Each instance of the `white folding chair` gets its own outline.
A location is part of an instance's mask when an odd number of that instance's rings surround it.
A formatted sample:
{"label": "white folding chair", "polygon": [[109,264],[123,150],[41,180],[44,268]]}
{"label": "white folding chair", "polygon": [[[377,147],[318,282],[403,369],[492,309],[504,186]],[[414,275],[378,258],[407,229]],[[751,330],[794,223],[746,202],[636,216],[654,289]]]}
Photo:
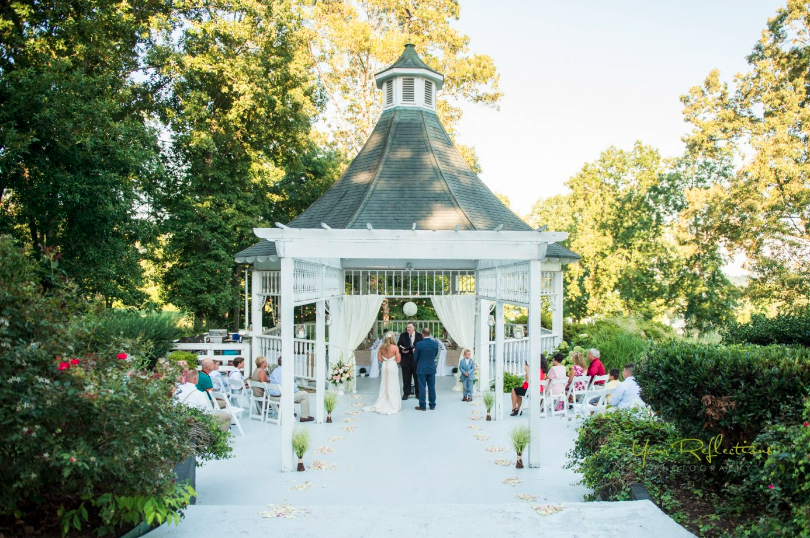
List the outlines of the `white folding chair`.
{"label": "white folding chair", "polygon": [[[538,382],[539,386],[539,392],[541,416],[543,417],[547,417],[547,411],[545,403],[545,395],[548,390],[549,379],[545,379]],[[524,409],[529,410],[531,405],[527,405],[527,402],[524,402],[521,408],[520,415],[522,415]],[[528,388],[526,394],[523,399],[529,399],[532,389],[530,384],[529,390]]]}
{"label": "white folding chair", "polygon": [[[270,390],[281,393],[281,387],[275,384],[263,383],[263,387],[265,390],[265,394],[267,397],[267,407],[264,419],[267,422],[271,422],[280,425],[281,418],[280,407],[280,400],[275,400],[272,398],[281,398],[270,396]],[[270,410],[275,411],[275,418],[270,418]]]}
{"label": "white folding chair", "polygon": [[[565,387],[568,381],[567,378],[555,378],[550,381],[545,392],[544,403],[549,409],[550,416],[563,416],[566,414],[567,394],[565,390]],[[555,394],[555,387],[561,387],[559,394]],[[562,407],[558,404],[562,401]],[[557,409],[559,406],[561,409]]]}
{"label": "white folding chair", "polygon": [[[590,391],[582,405],[583,414],[598,414],[606,411],[607,407],[607,396],[613,394],[615,391],[615,387],[610,389],[603,389],[595,391]],[[591,403],[593,399],[597,399],[596,403]]]}
{"label": "white folding chair", "polygon": [[[572,401],[571,403],[572,409],[582,402],[588,390],[591,380],[590,376],[585,375],[583,376],[575,376],[567,390],[567,394]],[[566,410],[568,404],[566,402]]]}
{"label": "white folding chair", "polygon": [[591,390],[599,390],[599,386],[603,388],[609,379],[609,375],[602,375],[600,376],[593,376],[589,388]]}
{"label": "white folding chair", "polygon": [[245,435],[239,419],[242,415],[243,409],[239,407],[233,407],[227,394],[215,391],[210,394],[215,400],[220,399],[225,402],[225,411],[229,414],[243,437]]}
{"label": "white folding chair", "polygon": [[[249,419],[257,418],[262,421],[265,421],[268,409],[269,396],[264,383],[257,381],[250,380],[249,383]],[[262,389],[262,396],[256,396],[255,393],[254,388]]]}
{"label": "white folding chair", "polygon": [[245,388],[244,383],[236,379],[229,377],[227,379],[229,391],[229,394],[232,399],[235,397],[239,398],[244,401],[247,401],[249,406],[249,400],[248,395]]}

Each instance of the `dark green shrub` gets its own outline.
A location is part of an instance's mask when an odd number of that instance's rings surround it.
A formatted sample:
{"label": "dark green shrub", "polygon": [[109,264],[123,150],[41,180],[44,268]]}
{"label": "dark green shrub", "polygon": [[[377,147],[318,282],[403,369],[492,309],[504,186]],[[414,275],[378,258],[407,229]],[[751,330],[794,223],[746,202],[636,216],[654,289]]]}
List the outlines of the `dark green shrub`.
{"label": "dark green shrub", "polygon": [[747,480],[739,490],[741,496],[753,497],[765,505],[764,514],[757,523],[746,529],[738,529],[738,534],[744,535],[768,537],[773,536],[810,536],[810,399],[806,399],[804,406],[804,414],[802,419],[791,423],[782,423],[769,426],[758,436],[755,443],[756,453],[753,458],[755,464],[746,475]]}
{"label": "dark green shrub", "polygon": [[90,332],[101,342],[113,339],[120,341],[126,341],[131,343],[130,347],[132,354],[147,361],[153,367],[158,358],[165,357],[171,350],[173,341],[182,336],[182,329],[178,326],[182,316],[178,313],[166,312],[146,312],[110,309],[106,311],[92,320],[87,320],[92,326]]}
{"label": "dark green shrub", "polygon": [[[574,469],[582,474],[581,483],[594,491],[585,497],[590,501],[600,497],[604,500],[629,500],[629,485],[636,482],[644,485],[656,501],[660,502],[666,494],[668,482],[686,479],[690,467],[701,463],[691,456],[672,449],[666,455],[662,449],[667,449],[682,437],[675,427],[641,408],[620,410],[595,416],[585,421],[577,430],[578,434],[574,448],[567,453],[568,461],[566,467]],[[644,447],[656,448],[644,455]]]}
{"label": "dark green shrub", "polygon": [[748,343],[760,345],[780,344],[789,345],[798,345],[810,347],[810,306],[793,313],[781,314],[771,318],[761,315],[753,315],[748,323],[741,324],[733,322],[720,332],[724,343],[731,344],[741,344]]}
{"label": "dark green shrub", "polygon": [[99,530],[99,534],[121,532],[120,526],[145,518],[163,518],[178,514],[190,491],[174,484],[173,465],[195,452],[202,458],[220,458],[228,455],[227,434],[219,431],[211,417],[194,416],[185,406],[175,405],[171,396],[177,371],[142,370],[128,355],[127,341],[93,332],[99,325],[86,321],[84,312],[94,309],[81,301],[75,287],[61,277],[54,259],[46,256],[43,270],[17,249],[8,238],[0,237],[0,342],[5,375],[0,387],[0,457],[5,465],[0,477],[0,534],[29,524],[48,537],[62,532],[65,525]]}
{"label": "dark green shrub", "polygon": [[705,439],[722,434],[724,446],[732,446],[736,443],[750,444],[768,423],[780,420],[787,422],[798,420],[801,410],[797,404],[810,394],[810,349],[781,346],[723,346],[676,342],[653,346],[646,359],[637,364],[636,373],[644,401],[666,420],[670,421],[689,437]]}
{"label": "dark green shrub", "polygon": [[194,368],[198,361],[198,355],[195,353],[187,351],[178,351],[180,350],[169,353],[167,356],[168,361],[173,365],[177,365],[181,361],[185,361],[190,368]]}
{"label": "dark green shrub", "polygon": [[[524,379],[521,377],[512,374],[508,372],[504,372],[504,378],[503,393],[511,393],[513,388],[522,386]],[[490,386],[490,390],[494,391],[495,387],[495,382],[493,381]]]}

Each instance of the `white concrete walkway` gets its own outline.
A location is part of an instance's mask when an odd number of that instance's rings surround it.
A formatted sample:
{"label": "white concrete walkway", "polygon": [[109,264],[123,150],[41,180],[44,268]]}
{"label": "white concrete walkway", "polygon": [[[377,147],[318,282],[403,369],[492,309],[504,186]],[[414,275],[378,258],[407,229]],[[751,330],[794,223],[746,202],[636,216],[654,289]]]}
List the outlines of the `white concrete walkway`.
{"label": "white concrete walkway", "polygon": [[[197,470],[198,505],[188,509],[187,518],[177,527],[157,529],[154,536],[197,537],[232,535],[265,536],[273,532],[338,536],[463,536],[506,535],[513,526],[517,535],[552,524],[583,530],[583,519],[592,520],[583,536],[605,535],[594,530],[614,528],[626,536],[647,536],[662,529],[668,537],[688,534],[650,503],[581,503],[586,491],[573,471],[564,469],[565,454],[573,445],[577,421],[565,418],[543,419],[543,464],[540,469],[514,469],[515,454],[510,446],[509,431],[515,424],[528,422],[525,417],[507,417],[503,422],[470,420],[476,410],[483,419],[486,410],[478,398],[473,404],[461,402],[461,394],[451,390],[453,378],[438,378],[437,410],[416,411],[413,397],[404,403],[399,415],[383,416],[360,411],[359,405],[370,405],[376,399],[378,380],[358,379],[358,400],[348,394],[340,399],[331,424],[301,424],[312,432],[312,450],[304,457],[307,472],[280,473],[278,426],[243,419],[246,436],[234,439],[234,459],[212,462]],[[313,511],[294,520],[263,519],[258,512],[283,503]],[[538,516],[531,508],[532,504],[563,503],[563,512],[549,516]],[[638,534],[622,532],[630,514],[639,522]],[[316,459],[334,467],[329,470],[313,470]],[[521,502],[515,494],[529,494],[537,499],[533,502]],[[503,480],[516,476],[524,482],[517,485],[503,484]],[[315,453],[322,445],[333,449],[328,455]],[[511,467],[497,465],[495,460],[510,460]],[[488,452],[487,447],[502,447],[504,452]],[[487,440],[477,440],[476,435],[489,436]],[[349,425],[355,431],[342,431]]]}

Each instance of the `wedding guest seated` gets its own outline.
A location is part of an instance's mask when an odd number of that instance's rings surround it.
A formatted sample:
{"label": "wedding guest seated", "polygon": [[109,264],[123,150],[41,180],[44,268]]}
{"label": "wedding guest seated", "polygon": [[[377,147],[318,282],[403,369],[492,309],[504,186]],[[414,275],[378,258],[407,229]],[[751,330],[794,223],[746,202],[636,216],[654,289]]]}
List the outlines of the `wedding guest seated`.
{"label": "wedding guest seated", "polygon": [[[564,354],[558,353],[553,356],[552,361],[553,365],[549,371],[547,377],[550,382],[554,379],[565,379],[566,375],[566,370],[562,363],[564,359]],[[562,384],[552,385],[552,396],[561,395],[565,393],[565,386]],[[556,408],[557,411],[562,410],[564,405],[563,399],[559,399]]]}
{"label": "wedding guest seated", "polygon": [[[293,399],[294,403],[299,403],[301,407],[301,415],[300,422],[307,422],[315,420],[310,414],[309,393],[305,391],[299,391],[298,385],[294,383],[294,392]],[[270,374],[269,383],[282,387],[282,357],[278,358],[278,367]],[[270,389],[269,393],[272,400],[280,402],[281,392]]]}
{"label": "wedding guest seated", "polygon": [[[567,391],[573,382],[574,378],[585,375],[585,362],[583,354],[580,352],[574,352],[571,356],[574,364],[571,369],[566,387]],[[587,390],[588,382],[579,381],[574,384],[574,390],[581,391]],[[574,396],[570,395],[568,399],[569,403],[570,404],[574,404]],[[573,405],[569,405],[570,409]]]}
{"label": "wedding guest seated", "polygon": [[[256,367],[251,376],[251,380],[265,383],[269,382],[269,376],[266,369],[267,367],[267,359],[263,356],[257,356],[254,362],[255,362]],[[253,387],[253,393],[255,397],[260,398],[264,396],[264,389],[259,387]]]}
{"label": "wedding guest seated", "polygon": [[[609,390],[614,388],[618,386],[619,382],[619,369],[614,368],[609,371],[609,379],[605,386],[605,390]],[[599,400],[599,396],[590,400],[590,404],[596,406]],[[608,394],[605,398],[607,404],[610,404],[612,394]]]}
{"label": "wedding guest seated", "polygon": [[463,388],[463,394],[462,401],[468,402],[472,402],[473,385],[475,381],[475,363],[471,357],[471,350],[467,349],[463,349],[462,358],[459,363],[459,370]]}
{"label": "wedding guest seated", "polygon": [[[524,381],[521,387],[514,387],[511,394],[512,402],[512,411],[509,416],[516,416],[519,414],[522,403],[522,399],[526,394],[529,385],[528,381],[529,377],[529,366],[527,361],[524,365],[525,373]],[[543,381],[545,378],[548,371],[548,364],[545,355],[541,355],[541,365],[539,381]],[[540,390],[540,394],[543,394],[544,389],[541,385]]]}
{"label": "wedding guest seated", "polygon": [[623,376],[624,380],[617,386],[615,391],[611,400],[611,405],[619,409],[646,405],[642,400],[640,396],[641,390],[633,375],[634,363],[628,363],[624,368]]}
{"label": "wedding guest seated", "polygon": [[[202,360],[202,371],[198,373],[199,379],[197,383],[197,388],[202,391],[208,394],[209,399],[213,399],[210,394],[215,391],[212,379],[213,372],[220,376],[220,386],[221,384],[221,374],[217,371],[218,365],[213,359],[207,358]],[[224,401],[217,399],[216,401],[220,409],[227,407]]]}
{"label": "wedding guest seated", "polygon": [[[592,347],[588,352],[588,362],[589,360],[587,375],[593,378],[596,376],[601,376],[605,375],[605,369],[600,357],[600,353],[598,349]],[[605,382],[601,381],[596,383],[601,385]]]}
{"label": "wedding guest seated", "polygon": [[196,408],[206,414],[213,414],[220,423],[220,428],[224,431],[228,431],[231,423],[231,418],[229,414],[221,411],[215,411],[208,396],[196,387],[200,373],[196,370],[189,370],[185,372],[186,382],[179,386],[175,392],[175,398],[181,403],[190,407]]}
{"label": "wedding guest seated", "polygon": [[244,386],[247,386],[243,375],[244,363],[245,361],[243,357],[236,357],[232,364],[234,368],[229,374],[229,378],[233,379],[239,382]]}

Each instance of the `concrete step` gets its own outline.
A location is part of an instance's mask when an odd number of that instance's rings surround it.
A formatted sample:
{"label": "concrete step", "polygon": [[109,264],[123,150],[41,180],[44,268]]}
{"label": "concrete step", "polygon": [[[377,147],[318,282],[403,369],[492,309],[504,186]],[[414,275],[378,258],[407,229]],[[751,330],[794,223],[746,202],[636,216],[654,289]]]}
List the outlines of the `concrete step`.
{"label": "concrete step", "polygon": [[[512,537],[545,536],[552,532],[557,536],[591,538],[621,536],[625,538],[646,538],[653,536],[672,538],[693,536],[649,501],[561,503],[562,511],[548,516],[539,515],[532,508],[533,503],[516,501],[508,504],[400,504],[393,497],[388,505],[317,505],[295,504],[295,508],[306,508],[311,511],[291,519],[261,517],[260,512],[267,510],[266,506],[205,505],[190,506],[180,526],[164,526],[149,534],[154,537],[201,538],[289,536],[325,536],[335,538]],[[465,492],[459,491],[462,502]]]}

